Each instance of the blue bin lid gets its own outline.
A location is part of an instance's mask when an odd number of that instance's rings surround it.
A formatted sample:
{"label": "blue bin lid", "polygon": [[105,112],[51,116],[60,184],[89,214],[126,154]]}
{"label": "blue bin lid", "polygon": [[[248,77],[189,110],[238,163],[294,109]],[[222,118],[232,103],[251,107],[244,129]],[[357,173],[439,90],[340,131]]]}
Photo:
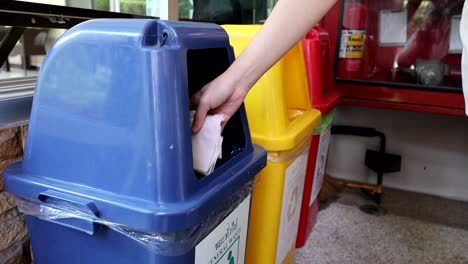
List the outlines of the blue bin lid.
{"label": "blue bin lid", "polygon": [[[47,54],[38,78],[23,161],[17,163],[4,170],[5,190],[22,198],[42,202],[39,198],[51,191],[68,198],[75,197],[77,201],[90,200],[99,218],[150,232],[171,232],[189,229],[199,224],[215,211],[219,209],[266,165],[266,152],[259,147],[252,145],[244,107],[239,109],[224,130],[223,157],[212,174],[202,178],[193,171],[189,109],[189,96],[205,80],[200,79],[204,73],[193,69],[225,70],[234,58],[226,32],[217,25],[204,23],[174,22],[146,19],[104,19],[85,22],[74,27],[61,36]],[[217,56],[205,56],[211,52]]]}

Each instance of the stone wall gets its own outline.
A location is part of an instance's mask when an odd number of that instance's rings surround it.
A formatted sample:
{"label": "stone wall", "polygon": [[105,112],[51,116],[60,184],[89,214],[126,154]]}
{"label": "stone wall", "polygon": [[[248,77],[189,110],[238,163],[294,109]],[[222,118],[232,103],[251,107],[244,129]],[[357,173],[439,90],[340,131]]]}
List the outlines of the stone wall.
{"label": "stone wall", "polygon": [[23,216],[19,212],[16,206],[16,202],[14,197],[4,191],[2,173],[5,167],[22,158],[27,127],[19,127],[0,130],[0,263],[11,264],[22,264],[31,263],[31,257],[27,229]]}

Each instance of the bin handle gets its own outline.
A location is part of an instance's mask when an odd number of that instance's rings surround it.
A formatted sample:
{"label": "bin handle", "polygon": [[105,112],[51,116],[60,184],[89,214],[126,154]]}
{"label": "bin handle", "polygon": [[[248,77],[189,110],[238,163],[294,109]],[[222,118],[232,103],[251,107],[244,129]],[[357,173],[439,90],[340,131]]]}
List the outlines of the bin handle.
{"label": "bin handle", "polygon": [[[98,210],[96,206],[93,201],[86,199],[63,193],[52,190],[48,190],[43,192],[38,195],[38,199],[46,205],[56,205],[65,206],[74,210],[79,211],[84,214],[89,214],[91,218],[98,216]],[[94,221],[77,217],[75,218],[50,219],[46,220],[65,227],[69,228],[92,235],[94,234],[96,228],[96,224]]]}

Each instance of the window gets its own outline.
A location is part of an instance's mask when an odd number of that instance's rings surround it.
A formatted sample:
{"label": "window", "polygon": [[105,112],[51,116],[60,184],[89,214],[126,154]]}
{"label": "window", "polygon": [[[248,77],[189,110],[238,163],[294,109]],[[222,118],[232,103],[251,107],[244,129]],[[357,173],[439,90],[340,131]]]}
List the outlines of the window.
{"label": "window", "polygon": [[461,92],[461,42],[459,36],[459,26],[464,0],[402,0],[396,1],[378,0],[346,0],[342,6],[343,13],[339,51],[337,55],[336,75],[339,81],[354,82],[362,82],[376,85],[381,84],[411,88],[441,90]]}
{"label": "window", "polygon": [[[47,52],[53,44],[65,31],[65,29],[31,28],[26,28],[24,34],[16,44],[6,61],[0,69],[0,80],[5,79],[31,77],[37,76],[38,71]],[[146,15],[146,4],[147,0],[22,0],[18,2],[27,2],[60,6],[64,6],[107,11],[111,11],[139,15]],[[7,34],[11,27],[0,25],[0,41]]]}
{"label": "window", "polygon": [[[267,6],[273,1],[263,0],[179,0],[179,10],[181,18],[186,18],[183,16],[189,13],[189,19],[200,21],[214,22],[220,24],[254,24],[261,23],[267,18]],[[190,6],[191,3],[191,10],[182,14],[182,7],[186,8]]]}
{"label": "window", "polygon": [[[19,125],[28,121],[34,92],[37,75],[47,52],[56,40],[70,27],[91,18],[109,17],[132,18],[140,14],[145,14],[145,1],[111,1],[53,0],[42,0],[40,1],[10,1],[3,3],[0,12],[0,40],[2,44],[0,55],[2,63],[0,69],[0,127]],[[134,14],[114,13],[96,11],[97,8],[104,9],[120,9]],[[79,7],[85,9],[69,8],[71,7]]]}
{"label": "window", "polygon": [[[262,23],[265,19],[276,1],[271,0],[178,0],[178,10],[180,19],[212,22],[222,24],[232,23],[243,24]],[[50,29],[28,28],[21,39],[16,45],[5,63],[0,70],[0,79],[4,79],[36,76],[44,58],[48,50],[53,44],[63,33],[65,29]],[[116,12],[138,15],[145,15],[158,17],[161,13],[159,9],[162,0],[20,0],[20,2],[27,2],[52,5]],[[0,26],[0,40],[8,31],[10,27]]]}

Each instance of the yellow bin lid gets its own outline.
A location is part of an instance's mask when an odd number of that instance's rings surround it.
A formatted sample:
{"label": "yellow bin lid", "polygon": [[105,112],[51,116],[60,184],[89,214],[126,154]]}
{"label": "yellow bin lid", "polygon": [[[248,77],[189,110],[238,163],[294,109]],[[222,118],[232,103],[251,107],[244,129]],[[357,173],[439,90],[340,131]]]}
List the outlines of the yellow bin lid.
{"label": "yellow bin lid", "polygon": [[[262,146],[268,151],[283,151],[292,149],[307,139],[320,121],[320,111],[311,108],[308,83],[301,42],[299,42],[256,83],[246,98],[245,103],[253,142]],[[223,27],[227,32],[237,58],[259,30],[262,25],[224,25]]]}

